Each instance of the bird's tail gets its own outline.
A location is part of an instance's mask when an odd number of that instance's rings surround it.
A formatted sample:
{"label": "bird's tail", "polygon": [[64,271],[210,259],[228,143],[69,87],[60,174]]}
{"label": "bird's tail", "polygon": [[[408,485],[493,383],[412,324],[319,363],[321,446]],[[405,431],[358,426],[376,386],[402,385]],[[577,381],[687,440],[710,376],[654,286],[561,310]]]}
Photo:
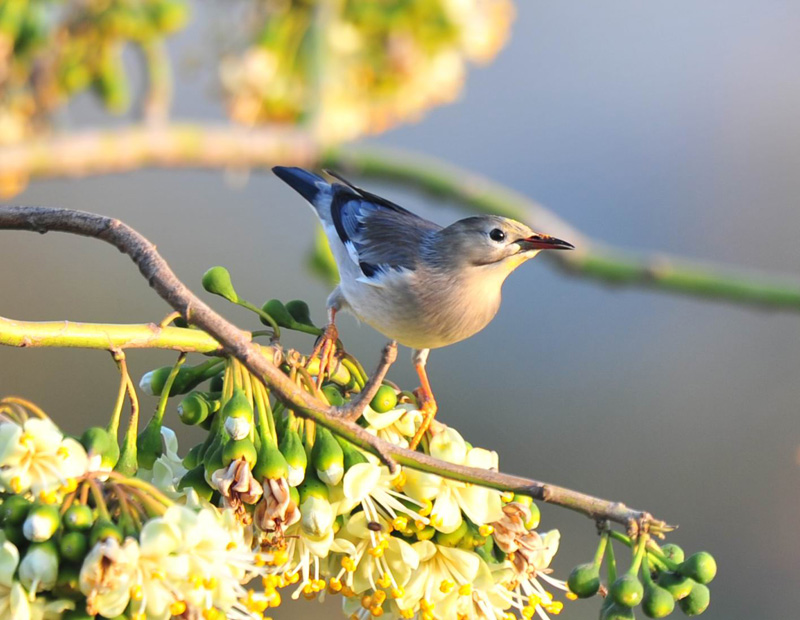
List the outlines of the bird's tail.
{"label": "bird's tail", "polygon": [[298,167],[290,167],[276,166],[272,168],[274,173],[313,205],[315,204],[320,192],[328,190],[331,186],[322,177]]}

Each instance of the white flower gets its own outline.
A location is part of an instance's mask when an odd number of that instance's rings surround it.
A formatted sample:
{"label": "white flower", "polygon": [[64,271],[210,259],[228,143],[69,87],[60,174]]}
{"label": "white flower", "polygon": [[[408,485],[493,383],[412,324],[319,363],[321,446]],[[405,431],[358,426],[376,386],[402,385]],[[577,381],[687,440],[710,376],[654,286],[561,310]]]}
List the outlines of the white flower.
{"label": "white flower", "polygon": [[363,415],[368,424],[367,430],[381,439],[403,447],[408,447],[410,438],[414,436],[417,428],[422,420],[422,413],[411,404],[400,404],[394,409],[380,414],[367,405]]}
{"label": "white flower", "polygon": [[182,460],[178,454],[178,443],[176,433],[171,429],[162,425],[161,432],[164,448],[162,454],[155,460],[152,470],[138,469],[136,476],[149,482],[173,499],[183,493],[177,491],[177,486],[181,478],[186,474],[187,470],[183,465]]}
{"label": "white flower", "polygon": [[91,614],[98,614],[104,617],[114,617],[123,613],[129,603],[131,588],[138,581],[137,567],[139,556],[139,546],[133,538],[127,538],[122,545],[112,536],[96,543],[83,562],[79,577],[80,590],[87,598],[87,611]]}
{"label": "white flower", "polygon": [[318,537],[323,536],[326,532],[332,528],[335,516],[333,508],[328,500],[310,494],[305,501],[300,505],[301,520],[303,529],[312,537]]}
{"label": "white flower", "polygon": [[41,543],[29,547],[19,566],[19,581],[30,593],[53,589],[58,575],[58,553],[53,543]]}
{"label": "white flower", "polygon": [[292,599],[297,599],[302,592],[308,595],[321,591],[325,585],[325,581],[320,579],[320,565],[328,556],[334,540],[333,527],[329,528],[321,535],[317,537],[309,535],[302,526],[300,521],[286,530],[286,546],[285,553],[281,552],[277,555],[289,558],[288,562],[281,564],[278,560],[272,561],[292,584],[297,582],[298,586],[292,594]]}
{"label": "white flower", "polygon": [[81,444],[70,438],[65,438],[59,429],[48,419],[30,418],[21,426],[15,423],[7,421],[0,423],[0,484],[7,492],[20,493],[30,490],[35,496],[50,497],[66,486],[73,484],[75,478],[87,472],[88,462],[85,450]]}
{"label": "white flower", "polygon": [[[446,479],[437,475],[408,469],[406,473],[406,482],[402,490],[417,501],[433,503],[430,516],[431,524],[438,530],[444,533],[452,533],[462,524],[462,512],[476,525],[488,524],[503,518],[501,492],[475,485]],[[497,469],[497,454],[481,448],[469,448],[459,433],[452,428],[446,427],[432,437],[429,444],[430,456],[454,463],[486,469]]]}
{"label": "white flower", "polygon": [[231,438],[235,440],[239,440],[244,438],[249,435],[252,427],[251,422],[246,417],[242,416],[235,417],[229,416],[225,421],[224,425]]}
{"label": "white flower", "polygon": [[3,543],[0,547],[0,618],[11,620],[30,620],[30,607],[27,594],[21,584],[13,578],[19,562],[19,553],[15,545],[5,539],[4,535],[0,532],[0,539]]}

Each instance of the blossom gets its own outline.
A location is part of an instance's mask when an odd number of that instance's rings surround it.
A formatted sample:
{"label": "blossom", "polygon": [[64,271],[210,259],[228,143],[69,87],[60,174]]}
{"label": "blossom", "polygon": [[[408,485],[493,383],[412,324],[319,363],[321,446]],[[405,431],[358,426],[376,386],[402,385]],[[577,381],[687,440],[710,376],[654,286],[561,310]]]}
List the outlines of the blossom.
{"label": "blossom", "polygon": [[[475,485],[446,479],[437,475],[409,469],[406,473],[406,482],[403,488],[404,492],[417,501],[433,503],[430,515],[431,524],[438,530],[444,533],[451,533],[462,525],[462,512],[475,524],[481,526],[498,520],[503,517],[501,496],[500,492]],[[470,448],[458,432],[451,428],[445,426],[442,431],[432,436],[429,445],[430,456],[454,463],[486,469],[497,469],[497,454],[481,448]]]}
{"label": "blossom", "polygon": [[114,617],[124,612],[130,600],[130,591],[137,578],[136,569],[139,558],[139,545],[133,538],[128,538],[121,544],[113,536],[98,542],[89,552],[82,565],[79,578],[80,590],[87,598],[87,611],[93,615],[98,614],[105,617]]}
{"label": "blossom", "polygon": [[161,432],[164,448],[162,454],[155,461],[151,470],[141,468],[137,471],[136,476],[149,482],[172,498],[176,497],[182,493],[177,491],[177,486],[181,478],[186,474],[187,470],[183,465],[182,459],[178,454],[178,441],[175,432],[169,428],[162,425]]}
{"label": "blossom", "polygon": [[414,436],[417,428],[422,420],[422,413],[412,404],[404,403],[389,411],[380,414],[367,405],[363,415],[364,419],[368,422],[367,430],[381,439],[403,447],[408,447],[410,438]]}
{"label": "blossom", "polygon": [[253,516],[255,525],[263,532],[271,535],[275,534],[282,536],[286,528],[297,522],[301,516],[297,504],[292,500],[288,481],[284,478],[274,479],[266,478],[262,483],[263,495],[261,500],[257,505]]}
{"label": "blossom", "polygon": [[30,620],[30,607],[27,594],[22,585],[13,578],[19,562],[19,553],[15,545],[5,539],[4,535],[0,532],[0,539],[3,543],[0,547],[0,618],[7,618],[11,620]]}
{"label": "blossom", "polygon": [[251,469],[245,459],[234,459],[228,466],[214,471],[211,477],[211,483],[221,494],[226,506],[232,508],[244,521],[248,518],[244,508],[243,503],[254,504],[261,498],[263,491],[261,484],[253,477]]}
{"label": "blossom", "polygon": [[22,425],[9,421],[0,421],[0,484],[6,492],[20,493],[29,491],[43,499],[51,500],[56,493],[74,483],[75,478],[86,473],[88,468],[88,460],[83,446],[73,439],[64,437],[60,430],[49,419],[29,418]]}

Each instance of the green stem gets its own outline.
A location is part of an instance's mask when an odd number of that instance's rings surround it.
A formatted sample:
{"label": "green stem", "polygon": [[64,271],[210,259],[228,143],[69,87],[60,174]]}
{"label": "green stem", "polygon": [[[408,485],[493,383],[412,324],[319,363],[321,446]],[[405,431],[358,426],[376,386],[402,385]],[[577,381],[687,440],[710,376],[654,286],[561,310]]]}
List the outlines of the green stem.
{"label": "green stem", "polygon": [[599,568],[602,562],[606,549],[608,545],[609,535],[607,531],[601,534],[601,538],[596,551],[593,562],[594,566]]}
{"label": "green stem", "polygon": [[166,408],[172,387],[180,369],[186,359],[187,354],[183,351],[179,356],[169,375],[168,376],[161,394],[158,406],[152,419],[155,424],[160,428]]}
{"label": "green stem", "polygon": [[254,312],[271,326],[274,332],[273,338],[277,340],[280,338],[280,328],[274,318],[263,310],[245,300],[240,299],[235,303],[238,305]]}
{"label": "green stem", "polygon": [[611,584],[616,581],[617,577],[617,569],[615,556],[613,548],[613,543],[607,546],[606,556],[607,568],[608,579],[608,583]]}
{"label": "green stem", "polygon": [[136,472],[137,466],[137,445],[139,414],[139,402],[132,381],[128,375],[127,381],[128,391],[131,407],[131,413],[127,430],[124,439],[122,450],[118,461],[115,467],[115,470],[127,475],[131,475]]}
{"label": "green stem", "polygon": [[127,388],[130,378],[124,353],[120,350],[112,353],[120,373],[120,384],[116,403],[110,420],[107,428],[110,435],[118,442],[118,433],[121,414],[127,392]]}
{"label": "green stem", "polygon": [[97,509],[101,517],[107,520],[111,520],[110,514],[107,507],[102,491],[96,481],[91,479],[87,480],[91,494],[93,498]]}

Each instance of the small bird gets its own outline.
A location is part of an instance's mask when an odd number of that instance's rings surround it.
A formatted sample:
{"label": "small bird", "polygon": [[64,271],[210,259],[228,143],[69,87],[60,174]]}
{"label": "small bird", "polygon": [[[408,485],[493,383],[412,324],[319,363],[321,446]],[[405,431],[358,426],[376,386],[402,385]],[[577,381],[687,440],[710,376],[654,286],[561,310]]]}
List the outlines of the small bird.
{"label": "small bird", "polygon": [[413,361],[421,383],[418,393],[423,421],[409,447],[414,450],[430,425],[437,409],[425,368],[430,349],[443,347],[468,338],[484,328],[496,314],[501,302],[501,287],[508,275],[523,263],[547,249],[575,249],[571,243],[534,231],[524,224],[501,216],[485,215],[464,218],[444,228],[388,200],[355,186],[336,173],[325,171],[340,182],[331,184],[321,177],[302,168],[276,166],[273,171],[312,205],[321,221],[339,270],[340,282],[327,299],[328,323],[323,338],[328,352],[339,336],[334,322],[337,311],[346,310],[387,337],[413,349]]}

